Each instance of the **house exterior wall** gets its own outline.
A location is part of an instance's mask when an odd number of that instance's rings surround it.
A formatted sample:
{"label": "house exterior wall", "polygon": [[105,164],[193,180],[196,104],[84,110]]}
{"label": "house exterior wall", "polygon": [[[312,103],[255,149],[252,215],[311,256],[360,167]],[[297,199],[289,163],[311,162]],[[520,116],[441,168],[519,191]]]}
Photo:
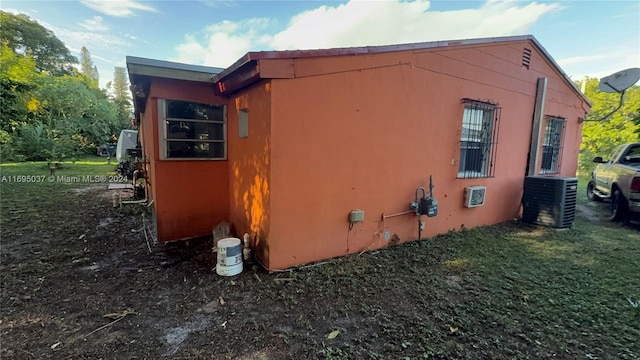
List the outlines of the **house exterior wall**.
{"label": "house exterior wall", "polygon": [[157,158],[154,149],[156,148],[157,136],[153,137],[157,132],[155,122],[157,110],[157,101],[148,101],[144,110],[141,116],[140,122],[138,126],[139,134],[139,139],[142,147],[143,157],[145,160],[145,170],[147,179],[146,188],[146,192],[148,200],[151,201],[156,198],[156,189],[154,185],[156,177],[155,172],[155,165]]}
{"label": "house exterior wall", "polygon": [[209,104],[227,104],[227,99],[215,96],[211,84],[158,78],[152,78],[145,112],[140,127],[145,155],[148,162],[148,176],[156,221],[157,237],[160,242],[166,242],[210,234],[212,229],[216,224],[229,218],[229,169],[227,160],[160,160],[159,151],[159,142],[158,99],[169,99],[191,101]]}
{"label": "house exterior wall", "polygon": [[[575,177],[581,130],[578,120],[589,107],[564,81],[528,41],[515,43],[479,45],[366,55],[294,59],[296,79],[274,79],[271,83],[271,159],[269,252],[267,256],[270,268],[277,269],[417,239],[418,228],[416,216],[412,214],[383,219],[381,215],[407,211],[418,187],[429,187],[429,175],[433,176],[435,197],[439,202],[439,215],[433,218],[422,217],[427,224],[421,236],[428,237],[454,230],[509,221],[519,215],[531,135],[537,77],[548,77],[548,84],[545,114],[566,117],[564,144],[559,175]],[[502,107],[494,178],[457,179],[463,109],[461,98],[491,99]],[[482,184],[487,187],[485,206],[469,209],[463,207],[464,187]],[[353,209],[365,210],[365,220],[349,229],[348,214]],[[521,63],[523,47],[533,49],[530,69],[523,68]]]}
{"label": "house exterior wall", "polygon": [[[229,221],[233,224],[235,232],[240,236],[245,233],[251,234],[252,240],[252,246],[260,260],[268,266],[269,251],[268,242],[270,215],[270,178],[271,154],[270,150],[271,138],[271,84],[267,81],[263,81],[242,92],[235,94],[229,100],[227,115],[227,126],[230,212]],[[239,110],[246,110],[248,115],[248,137],[239,138]]]}

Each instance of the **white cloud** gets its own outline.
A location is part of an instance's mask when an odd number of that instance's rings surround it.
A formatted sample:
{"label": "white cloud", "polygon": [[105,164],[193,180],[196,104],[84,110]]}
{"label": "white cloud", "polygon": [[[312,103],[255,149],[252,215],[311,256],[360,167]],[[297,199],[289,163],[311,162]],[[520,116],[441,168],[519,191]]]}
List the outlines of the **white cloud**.
{"label": "white cloud", "polygon": [[94,16],[93,18],[89,19],[87,19],[81,23],[79,25],[88,30],[101,32],[110,30],[109,29],[109,27],[105,24],[104,23],[104,19],[100,16]]}
{"label": "white cloud", "polygon": [[106,33],[101,33],[89,31],[77,31],[66,28],[57,27],[43,21],[39,21],[40,24],[53,31],[56,36],[65,43],[66,46],[70,49],[74,48],[78,49],[85,46],[93,52],[97,50],[118,50],[124,47],[132,46],[132,45],[122,38]]}
{"label": "white cloud", "polygon": [[526,4],[508,1],[488,1],[481,8],[447,11],[428,11],[431,2],[424,0],[417,0],[412,2],[392,1],[351,1],[343,5],[332,7],[325,6],[299,14],[292,19],[289,27],[275,36],[273,44],[275,49],[300,49],[378,45],[483,37],[502,36],[526,33],[530,27],[544,14],[560,8],[559,5],[549,3],[545,4],[534,3]]}
{"label": "white cloud", "polygon": [[[95,61],[94,62],[98,61],[109,64],[114,64],[114,63],[113,59],[108,59],[108,58],[97,55],[90,51],[91,55],[91,59]],[[70,49],[70,50],[76,57],[80,58],[81,49],[79,48],[72,48],[74,49]]]}
{"label": "white cloud", "polygon": [[264,18],[253,18],[235,22],[226,20],[209,26],[205,29],[206,34],[202,41],[198,41],[194,35],[190,34],[185,35],[184,42],[176,47],[178,56],[169,60],[175,61],[213,66],[226,67],[230,65],[247,52],[270,44],[271,37],[264,34],[264,30],[270,26],[271,20]]}
{"label": "white cloud", "polygon": [[598,55],[584,55],[561,59],[557,61],[562,67],[567,74],[571,74],[574,80],[581,80],[586,76],[593,78],[601,78],[622,70],[634,67],[640,67],[640,54],[636,45],[615,48],[597,49]]}
{"label": "white cloud", "polygon": [[[21,14],[30,15],[29,13],[21,10],[19,10],[12,8],[2,8],[1,10],[5,12],[17,15]],[[36,12],[38,11],[31,10],[29,11]]]}
{"label": "white cloud", "polygon": [[587,63],[609,58],[616,56],[615,54],[609,53],[608,54],[592,55],[582,55],[576,56],[560,59],[556,61],[561,67],[566,67],[571,66],[576,64]]}
{"label": "white cloud", "polygon": [[272,21],[263,17],[238,22],[224,21],[205,28],[206,35],[200,40],[193,35],[187,35],[184,42],[176,47],[178,56],[172,60],[225,67],[230,65],[248,51],[263,49],[307,49],[380,45],[482,37],[503,36],[527,33],[531,25],[535,24],[542,15],[563,8],[557,3],[526,3],[504,0],[488,0],[481,8],[446,11],[429,11],[430,2],[426,0],[361,1],[352,0],[347,3],[333,6],[322,6],[293,16],[285,29],[275,34],[266,32]]}
{"label": "white cloud", "polygon": [[37,20],[41,25],[50,30],[60,39],[75,56],[79,58],[80,49],[83,46],[87,47],[99,71],[100,77],[100,86],[104,87],[106,83],[112,80],[113,75],[114,57],[123,57],[122,50],[133,45],[124,38],[113,35],[106,32],[82,31],[78,31],[63,27],[54,26],[41,20]]}
{"label": "white cloud", "polygon": [[235,1],[231,0],[200,0],[200,2],[207,6],[214,8],[232,7],[233,6]]}
{"label": "white cloud", "polygon": [[139,2],[135,0],[81,0],[81,3],[90,8],[107,15],[121,17],[132,16],[136,10],[144,11],[155,12],[158,11],[153,7]]}

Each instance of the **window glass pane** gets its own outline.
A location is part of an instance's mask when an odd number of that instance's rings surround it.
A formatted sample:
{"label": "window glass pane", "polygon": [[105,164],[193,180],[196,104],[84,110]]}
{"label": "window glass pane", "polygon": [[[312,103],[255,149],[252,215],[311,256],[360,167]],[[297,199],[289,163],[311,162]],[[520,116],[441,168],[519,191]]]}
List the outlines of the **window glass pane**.
{"label": "window glass pane", "polygon": [[561,118],[548,117],[546,121],[543,145],[542,146],[542,150],[541,173],[557,173],[559,169],[560,152],[562,144],[562,136],[564,129],[565,120]]}
{"label": "window glass pane", "polygon": [[248,137],[248,110],[244,109],[240,109],[238,113],[239,117],[239,136],[240,138],[244,138]]}
{"label": "window glass pane", "polygon": [[167,141],[167,158],[225,158],[224,149],[224,142],[204,142],[182,141]]}
{"label": "window glass pane", "polygon": [[548,146],[544,146],[543,148],[542,161],[542,169],[545,170],[549,170],[547,171],[553,170],[553,148]]}
{"label": "window glass pane", "polygon": [[495,156],[495,150],[494,152],[496,134],[493,130],[497,123],[499,115],[499,107],[480,102],[467,102],[464,107],[460,140],[460,153],[458,177],[469,178],[493,176],[493,160]]}
{"label": "window glass pane", "polygon": [[182,139],[205,140],[224,140],[224,123],[205,123],[201,122],[175,121],[170,120],[166,121],[167,127],[167,139]]}
{"label": "window glass pane", "polygon": [[166,100],[167,108],[167,117],[170,118],[193,119],[203,120],[222,121],[224,120],[223,106],[213,105],[208,105],[190,102],[174,100]]}
{"label": "window glass pane", "polygon": [[626,155],[627,156],[631,158],[640,158],[640,146],[632,146]]}
{"label": "window glass pane", "polygon": [[482,148],[479,143],[473,142],[463,142],[461,149],[461,158],[459,164],[459,172],[481,172],[483,168],[483,153]]}

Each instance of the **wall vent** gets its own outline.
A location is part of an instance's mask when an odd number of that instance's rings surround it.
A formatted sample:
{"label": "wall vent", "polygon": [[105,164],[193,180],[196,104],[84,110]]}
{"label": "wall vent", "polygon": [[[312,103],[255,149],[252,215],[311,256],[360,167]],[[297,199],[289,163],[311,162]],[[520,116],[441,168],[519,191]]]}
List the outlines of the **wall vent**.
{"label": "wall vent", "polygon": [[476,207],[484,205],[486,192],[486,187],[482,186],[474,186],[470,187],[465,187],[464,206],[468,208]]}
{"label": "wall vent", "polygon": [[531,60],[531,56],[532,50],[527,48],[525,48],[523,49],[522,60],[522,67],[528,69],[529,69]]}
{"label": "wall vent", "polygon": [[556,177],[542,176],[529,176],[525,178],[523,202],[523,209],[522,222],[550,226],[556,228],[567,228],[572,226],[575,219],[577,196],[577,186],[578,182],[577,178]]}

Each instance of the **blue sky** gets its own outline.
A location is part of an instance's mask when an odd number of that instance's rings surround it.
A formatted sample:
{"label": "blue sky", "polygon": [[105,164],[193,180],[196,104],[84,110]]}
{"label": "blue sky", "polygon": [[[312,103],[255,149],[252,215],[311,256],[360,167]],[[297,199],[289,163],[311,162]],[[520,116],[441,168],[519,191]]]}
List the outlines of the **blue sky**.
{"label": "blue sky", "polygon": [[599,78],[628,67],[640,67],[640,1],[428,1],[424,0],[350,1],[257,1],[211,0],[172,1],[107,0],[57,1],[3,0],[0,9],[14,13],[24,13],[51,30],[77,55],[82,46],[87,46],[99,71],[102,86],[112,79],[114,66],[124,66],[126,55],[222,67],[228,66],[248,51],[321,48],[393,44],[413,42],[530,34],[535,36],[572,79],[582,79],[585,75]]}

